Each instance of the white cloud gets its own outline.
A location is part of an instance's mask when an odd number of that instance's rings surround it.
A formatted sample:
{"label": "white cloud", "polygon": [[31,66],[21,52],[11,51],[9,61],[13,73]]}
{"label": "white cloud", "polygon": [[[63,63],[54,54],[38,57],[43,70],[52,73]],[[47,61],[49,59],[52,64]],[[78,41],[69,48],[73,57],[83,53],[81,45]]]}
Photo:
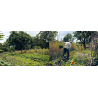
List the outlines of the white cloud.
{"label": "white cloud", "polygon": [[32,36],[36,36],[36,34],[37,34],[41,31],[25,31]]}

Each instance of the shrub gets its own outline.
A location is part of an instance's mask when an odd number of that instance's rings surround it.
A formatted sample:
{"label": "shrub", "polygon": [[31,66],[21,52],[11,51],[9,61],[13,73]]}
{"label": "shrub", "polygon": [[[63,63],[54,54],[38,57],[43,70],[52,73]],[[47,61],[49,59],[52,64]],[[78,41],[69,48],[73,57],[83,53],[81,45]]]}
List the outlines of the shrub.
{"label": "shrub", "polygon": [[63,47],[62,43],[60,46],[59,44],[59,48],[62,49]]}
{"label": "shrub", "polygon": [[11,47],[10,50],[14,52],[15,52],[15,48],[13,47]]}
{"label": "shrub", "polygon": [[44,55],[49,55],[49,49],[42,49]]}
{"label": "shrub", "polygon": [[34,46],[34,49],[41,49],[41,47],[39,46]]}
{"label": "shrub", "polygon": [[0,50],[0,53],[3,53],[4,50]]}
{"label": "shrub", "polygon": [[0,49],[4,51],[5,52],[6,52],[10,49],[9,48],[5,47],[0,47]]}
{"label": "shrub", "polygon": [[[49,55],[49,49],[32,49],[28,50],[23,50],[23,55],[24,53],[28,54],[32,54],[36,53],[45,55]],[[14,52],[20,54],[22,52],[18,51],[16,51]]]}
{"label": "shrub", "polygon": [[[60,58],[62,56],[63,52],[63,48],[61,48],[62,46],[59,45],[63,45],[62,44],[62,42],[58,41],[53,41],[49,43],[49,59],[52,60],[57,59],[55,58]],[[59,49],[59,46],[61,47]]]}
{"label": "shrub", "polygon": [[70,51],[74,51],[78,50],[78,48],[75,43],[72,43],[70,50]]}

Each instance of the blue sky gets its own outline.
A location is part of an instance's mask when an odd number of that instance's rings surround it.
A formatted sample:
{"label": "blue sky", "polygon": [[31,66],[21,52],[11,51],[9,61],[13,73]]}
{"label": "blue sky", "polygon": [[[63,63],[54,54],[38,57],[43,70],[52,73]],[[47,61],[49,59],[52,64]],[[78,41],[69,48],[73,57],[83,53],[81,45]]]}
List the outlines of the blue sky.
{"label": "blue sky", "polygon": [[[73,31],[57,31],[61,33],[59,34],[58,35],[60,41],[62,37],[63,40],[64,35],[65,37],[67,33],[71,33],[72,35]],[[0,44],[1,43],[5,42],[8,37],[10,34],[9,32],[11,31],[2,31],[2,34],[3,32],[5,36],[4,36],[3,40],[0,40]],[[32,36],[36,36],[36,34],[37,34],[41,31],[25,31]],[[57,40],[57,37],[56,38]]]}

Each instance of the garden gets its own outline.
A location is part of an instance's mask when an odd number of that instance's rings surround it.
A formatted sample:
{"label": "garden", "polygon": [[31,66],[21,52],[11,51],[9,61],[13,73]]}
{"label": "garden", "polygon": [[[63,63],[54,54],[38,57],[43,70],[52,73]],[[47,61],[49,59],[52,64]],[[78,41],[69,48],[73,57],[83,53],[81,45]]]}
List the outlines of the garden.
{"label": "garden", "polygon": [[30,50],[26,50],[28,51],[23,50],[23,52],[21,55],[21,51],[9,52],[0,53],[0,66],[48,66],[49,60],[49,49],[32,49]]}
{"label": "garden", "polygon": [[[5,37],[4,33],[0,33],[0,42],[1,42],[2,39],[3,43],[0,43],[0,61],[0,66],[48,66],[49,64],[49,40],[53,40],[55,35],[58,32],[52,31],[54,32],[50,31],[42,31],[36,32],[36,36],[32,36],[32,33],[28,31],[28,33],[25,31],[7,31],[8,36],[9,35],[7,39],[6,40],[5,42],[4,39],[4,35]],[[33,30],[32,32],[34,32]],[[51,38],[50,36],[51,34]]]}
{"label": "garden", "polygon": [[[52,66],[87,66],[87,62],[88,63],[90,59],[89,52],[90,52],[88,46],[89,48],[89,44],[87,44],[87,48],[85,50],[83,46],[84,45],[78,44],[77,44],[73,42],[69,51],[70,51],[70,55],[69,60],[63,59],[62,60],[63,56],[62,58],[63,52],[63,47],[60,46],[64,46],[63,45],[61,41],[57,41],[53,42],[54,41],[50,42],[49,47],[49,51],[50,59],[49,57],[50,60],[49,65]],[[98,57],[93,56],[93,65],[94,63],[97,67],[98,63]],[[92,51],[92,56],[94,53],[94,51]],[[66,54],[65,55],[66,57]]]}
{"label": "garden", "polygon": [[[26,32],[22,31],[11,31],[10,30],[8,39],[5,42],[1,43],[0,44],[0,66],[38,66],[97,66],[98,64],[98,32],[96,31],[73,31],[73,33],[72,34],[68,33],[62,33],[63,35],[63,40],[61,37],[61,40],[59,39],[56,40],[55,37],[59,38],[59,34],[57,37],[57,31],[41,31],[34,36],[32,36]],[[63,52],[64,46],[63,42],[68,42],[71,41],[73,42],[70,49],[69,50],[69,59],[65,58],[67,57],[67,53],[63,58]],[[3,33],[0,33],[0,40],[3,40],[4,36]],[[76,40],[78,41],[75,41]]]}

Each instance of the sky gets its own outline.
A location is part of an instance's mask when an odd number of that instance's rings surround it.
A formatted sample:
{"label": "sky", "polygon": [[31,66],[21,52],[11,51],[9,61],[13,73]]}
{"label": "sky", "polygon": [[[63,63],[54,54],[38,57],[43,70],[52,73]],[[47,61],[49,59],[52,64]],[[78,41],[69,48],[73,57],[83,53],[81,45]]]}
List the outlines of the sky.
{"label": "sky", "polygon": [[[64,35],[65,37],[67,33],[69,33],[73,35],[73,32],[75,31],[59,31],[60,33],[58,35],[58,39],[60,40],[64,38]],[[56,37],[56,39],[57,39],[57,38]]]}
{"label": "sky", "polygon": [[[56,39],[60,39],[59,40],[63,39],[64,35],[65,37],[67,33],[71,33],[71,34],[75,31],[57,31],[61,33],[58,33],[58,37],[54,38]],[[0,42],[1,43],[5,42],[8,37],[9,37],[10,33],[9,32],[11,31],[4,31],[0,32],[3,33],[5,35],[2,41],[1,39]],[[32,36],[36,36],[36,34],[37,34],[41,31],[25,31]]]}

